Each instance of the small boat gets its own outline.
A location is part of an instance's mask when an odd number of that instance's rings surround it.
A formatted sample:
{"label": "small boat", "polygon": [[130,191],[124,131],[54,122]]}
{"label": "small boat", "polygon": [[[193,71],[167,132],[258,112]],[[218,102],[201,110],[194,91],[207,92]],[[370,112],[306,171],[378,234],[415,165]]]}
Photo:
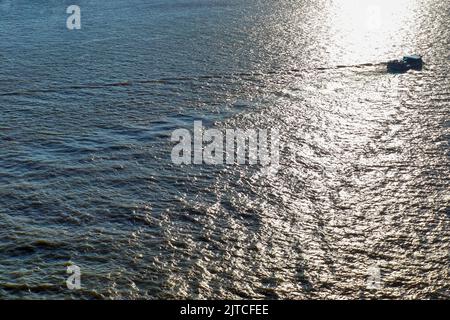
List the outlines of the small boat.
{"label": "small boat", "polygon": [[387,68],[389,72],[406,72],[411,69],[417,70],[421,70],[423,66],[423,60],[421,56],[419,55],[408,55],[410,56],[406,56],[401,60],[393,60],[388,62],[387,64]]}

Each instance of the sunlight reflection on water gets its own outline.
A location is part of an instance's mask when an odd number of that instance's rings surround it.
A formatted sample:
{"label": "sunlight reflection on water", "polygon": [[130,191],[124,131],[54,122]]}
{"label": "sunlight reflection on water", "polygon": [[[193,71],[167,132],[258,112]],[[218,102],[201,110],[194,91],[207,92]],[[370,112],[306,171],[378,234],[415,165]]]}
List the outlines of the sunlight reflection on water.
{"label": "sunlight reflection on water", "polygon": [[[80,1],[87,28],[78,33],[60,33],[60,16],[54,3],[25,5],[18,1],[0,8],[9,12],[0,22],[0,91],[0,196],[5,202],[0,209],[0,297],[57,298],[437,298],[449,298],[449,130],[448,119],[450,103],[448,1],[429,0],[371,1],[282,0],[142,1]],[[281,168],[276,176],[265,177],[257,166],[174,166],[170,160],[170,132],[180,127],[191,128],[195,119],[219,128],[277,128],[282,133]],[[423,71],[389,75],[383,62],[410,53],[423,53],[426,65]],[[72,261],[83,269],[83,290],[69,293],[61,287],[67,261]],[[28,29],[20,29],[25,18],[38,33],[31,35]],[[367,286],[374,274],[382,278]],[[47,19],[35,18],[36,9]]]}

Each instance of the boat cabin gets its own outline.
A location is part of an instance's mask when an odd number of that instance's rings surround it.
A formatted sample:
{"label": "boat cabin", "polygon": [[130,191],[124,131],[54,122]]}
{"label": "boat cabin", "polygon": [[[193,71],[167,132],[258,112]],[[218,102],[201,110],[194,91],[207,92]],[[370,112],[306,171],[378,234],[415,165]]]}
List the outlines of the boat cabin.
{"label": "boat cabin", "polygon": [[419,55],[412,55],[408,56],[405,56],[402,60],[412,68],[421,68],[423,65],[423,61],[421,56]]}

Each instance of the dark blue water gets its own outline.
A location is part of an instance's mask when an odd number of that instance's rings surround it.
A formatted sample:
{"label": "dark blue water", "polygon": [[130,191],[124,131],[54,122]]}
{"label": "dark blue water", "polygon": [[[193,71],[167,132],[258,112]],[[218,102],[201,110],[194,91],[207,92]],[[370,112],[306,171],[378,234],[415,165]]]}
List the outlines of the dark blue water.
{"label": "dark blue water", "polygon": [[[76,1],[81,8],[82,30],[66,29],[66,9],[74,1],[0,1],[0,298],[53,298],[271,298],[449,298],[450,206],[450,59],[449,2],[434,0],[367,1],[149,0]],[[267,178],[255,166],[178,166],[171,163],[171,132],[178,128],[192,128],[194,119],[218,128],[269,128],[281,130],[280,172]],[[382,62],[410,53],[422,53],[426,64],[422,71],[388,75]],[[81,290],[66,289],[66,267],[73,263],[81,268]],[[367,286],[373,267],[379,270],[380,286],[374,289]],[[374,22],[369,12],[379,12]]]}

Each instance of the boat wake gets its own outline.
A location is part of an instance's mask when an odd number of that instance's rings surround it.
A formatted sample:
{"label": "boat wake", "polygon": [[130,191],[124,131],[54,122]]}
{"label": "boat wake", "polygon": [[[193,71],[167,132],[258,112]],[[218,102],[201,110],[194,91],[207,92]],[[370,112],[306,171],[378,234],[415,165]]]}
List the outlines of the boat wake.
{"label": "boat wake", "polygon": [[49,88],[26,89],[15,91],[0,93],[0,96],[20,96],[47,93],[56,93],[65,91],[101,89],[121,87],[127,87],[151,84],[171,84],[181,82],[186,82],[210,80],[245,79],[255,79],[269,75],[279,75],[305,72],[334,70],[343,69],[349,69],[386,66],[387,63],[363,63],[365,64],[344,65],[340,65],[324,67],[308,68],[299,69],[295,68],[288,70],[271,70],[264,72],[256,72],[254,73],[242,72],[226,74],[214,74],[190,76],[170,77],[150,79],[130,80],[120,82],[102,83],[91,83],[74,85],[47,87]]}

